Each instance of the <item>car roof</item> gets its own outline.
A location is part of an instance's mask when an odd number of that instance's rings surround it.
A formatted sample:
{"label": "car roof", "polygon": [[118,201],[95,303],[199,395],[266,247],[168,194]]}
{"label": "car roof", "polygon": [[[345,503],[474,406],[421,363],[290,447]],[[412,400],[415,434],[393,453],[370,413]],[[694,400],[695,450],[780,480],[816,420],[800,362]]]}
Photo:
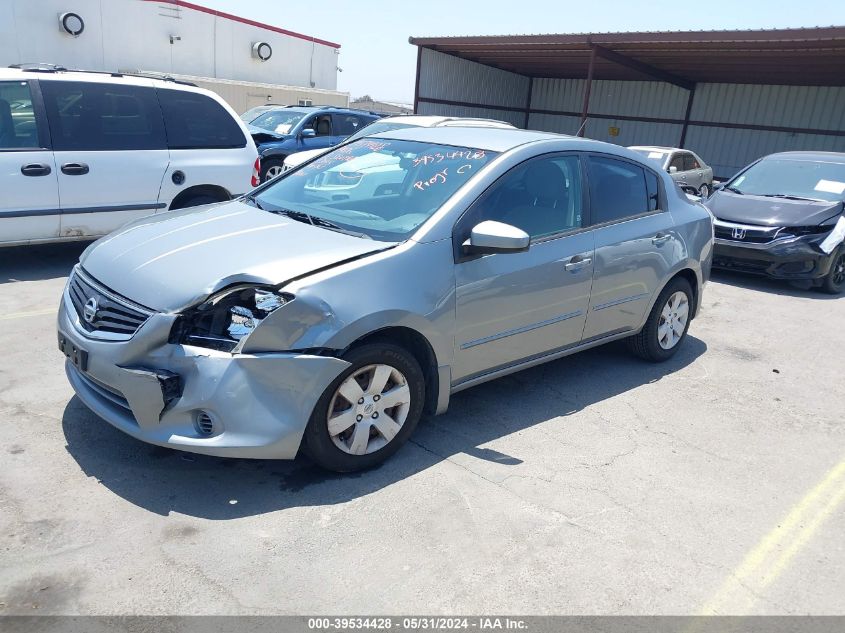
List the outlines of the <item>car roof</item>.
{"label": "car roof", "polygon": [[792,151],[788,152],[780,152],[766,156],[761,160],[778,159],[785,159],[799,161],[836,163],[845,164],[845,153],[833,152],[805,151]]}
{"label": "car roof", "polygon": [[174,79],[164,74],[150,74],[127,72],[92,71],[71,69],[43,64],[27,65],[23,68],[0,68],[0,80],[20,80],[75,81],[95,83],[118,83],[127,85],[152,86],[159,88],[184,89],[196,92],[208,92],[189,82]]}
{"label": "car roof", "polygon": [[435,115],[398,115],[379,119],[380,122],[385,122],[390,123],[395,122],[418,127],[455,126],[470,126],[514,128],[512,124],[506,122],[493,119],[470,117],[454,117]]}
{"label": "car roof", "polygon": [[408,127],[372,135],[370,138],[387,138],[397,140],[417,141],[451,146],[466,147],[498,152],[503,152],[527,143],[552,140],[571,140],[575,147],[582,145],[594,145],[599,142],[558,134],[511,128],[480,127]]}

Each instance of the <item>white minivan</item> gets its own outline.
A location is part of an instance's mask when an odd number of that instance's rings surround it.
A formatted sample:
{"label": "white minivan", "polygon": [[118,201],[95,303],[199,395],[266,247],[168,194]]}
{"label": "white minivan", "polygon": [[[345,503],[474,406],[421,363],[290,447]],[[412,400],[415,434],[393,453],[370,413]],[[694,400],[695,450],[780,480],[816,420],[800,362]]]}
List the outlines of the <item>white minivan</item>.
{"label": "white minivan", "polygon": [[233,199],[258,184],[259,164],[254,142],[237,114],[216,94],[173,80],[112,73],[69,71],[57,67],[39,65],[0,71],[0,246],[90,239],[105,235],[129,221],[157,212]]}

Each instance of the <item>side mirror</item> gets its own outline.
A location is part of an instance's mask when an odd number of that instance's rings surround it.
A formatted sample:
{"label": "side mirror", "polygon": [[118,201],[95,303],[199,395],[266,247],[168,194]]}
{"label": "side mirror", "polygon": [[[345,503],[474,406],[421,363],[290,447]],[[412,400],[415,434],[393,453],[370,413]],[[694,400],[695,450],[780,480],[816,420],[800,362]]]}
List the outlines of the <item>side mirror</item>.
{"label": "side mirror", "polygon": [[668,168],[668,172],[671,174],[677,173],[678,170],[676,166],[673,165]]}
{"label": "side mirror", "polygon": [[471,254],[513,253],[527,251],[530,243],[530,236],[524,231],[514,226],[499,222],[487,220],[478,224],[472,229],[470,238],[464,242],[463,247],[464,253]]}
{"label": "side mirror", "polygon": [[300,136],[302,138],[311,138],[316,136],[316,134],[315,130],[310,128],[306,128],[301,131]]}

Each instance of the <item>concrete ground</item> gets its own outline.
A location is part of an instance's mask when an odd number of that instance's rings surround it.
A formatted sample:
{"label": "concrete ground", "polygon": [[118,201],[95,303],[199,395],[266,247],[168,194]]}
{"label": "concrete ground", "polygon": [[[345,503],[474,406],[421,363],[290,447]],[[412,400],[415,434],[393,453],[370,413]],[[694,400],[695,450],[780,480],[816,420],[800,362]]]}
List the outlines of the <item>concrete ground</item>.
{"label": "concrete ground", "polygon": [[231,460],[195,456],[140,444],[94,416],[72,395],[55,342],[54,313],[67,274],[82,245],[0,250],[0,614],[270,614],[504,614],[844,614],[845,529],[845,300],[754,278],[719,275],[706,288],[703,311],[679,355],[664,365],[644,364],[616,344],[541,366],[459,394],[447,415],[422,422],[411,442],[381,469],[352,476],[330,476],[307,463]]}

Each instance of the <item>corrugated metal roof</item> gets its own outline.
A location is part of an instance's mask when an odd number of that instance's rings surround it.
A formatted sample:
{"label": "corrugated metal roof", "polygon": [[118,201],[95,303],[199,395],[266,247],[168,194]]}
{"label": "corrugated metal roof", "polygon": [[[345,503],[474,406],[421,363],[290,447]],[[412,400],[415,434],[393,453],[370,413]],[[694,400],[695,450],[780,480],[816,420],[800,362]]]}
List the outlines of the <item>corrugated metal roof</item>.
{"label": "corrugated metal roof", "polygon": [[663,74],[659,79],[681,84],[702,82],[837,86],[845,84],[845,25],[790,29],[754,30],[685,31],[482,36],[412,37],[409,42],[423,48],[443,52],[492,67],[526,76],[578,79],[586,77],[590,58],[595,53],[593,78],[617,80],[653,80],[656,74]]}

